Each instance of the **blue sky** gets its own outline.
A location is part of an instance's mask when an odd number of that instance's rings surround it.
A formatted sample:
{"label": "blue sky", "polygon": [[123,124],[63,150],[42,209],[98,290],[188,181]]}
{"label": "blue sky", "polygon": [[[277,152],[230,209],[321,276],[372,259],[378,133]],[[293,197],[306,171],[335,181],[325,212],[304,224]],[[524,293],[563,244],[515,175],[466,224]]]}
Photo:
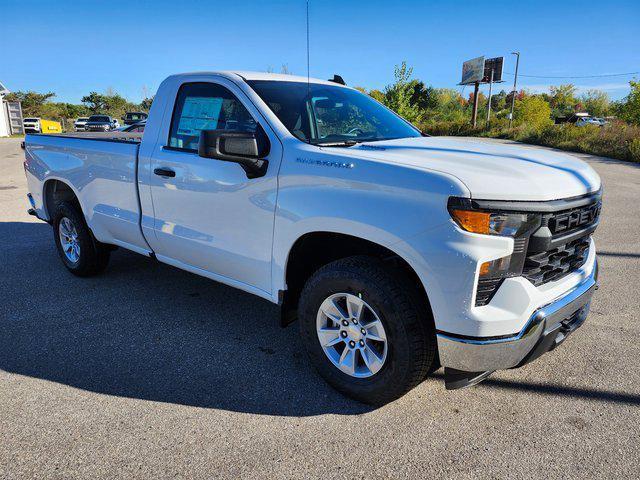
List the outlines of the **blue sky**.
{"label": "blue sky", "polygon": [[[152,94],[165,76],[176,72],[224,69],[279,71],[284,63],[292,73],[306,75],[305,0],[275,1],[136,1],[0,0],[2,49],[0,79],[10,90],[55,91],[58,101],[77,102],[90,91],[114,90],[137,102],[146,90]],[[392,80],[393,66],[405,60],[414,68],[414,76],[434,86],[458,88],[462,61],[481,55],[506,57],[505,72],[514,72],[511,50],[521,51],[520,74],[552,76],[578,76],[640,71],[640,1],[631,1],[450,1],[310,0],[311,75],[323,79],[339,72],[349,84],[380,89]],[[614,99],[627,95],[630,76],[586,79],[521,78],[518,85],[534,91],[546,90],[547,85],[572,82],[582,88],[604,88]],[[513,77],[506,74],[504,88],[508,90]]]}

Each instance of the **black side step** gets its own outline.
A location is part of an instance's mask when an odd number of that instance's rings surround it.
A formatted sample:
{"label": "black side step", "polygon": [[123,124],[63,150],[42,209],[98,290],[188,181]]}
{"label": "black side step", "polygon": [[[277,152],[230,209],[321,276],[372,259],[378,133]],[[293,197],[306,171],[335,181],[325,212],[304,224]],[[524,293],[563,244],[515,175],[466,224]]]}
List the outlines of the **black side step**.
{"label": "black side step", "polygon": [[494,371],[476,372],[471,372],[463,371],[447,367],[444,367],[445,386],[447,390],[451,390],[463,388],[475,385],[487,378]]}

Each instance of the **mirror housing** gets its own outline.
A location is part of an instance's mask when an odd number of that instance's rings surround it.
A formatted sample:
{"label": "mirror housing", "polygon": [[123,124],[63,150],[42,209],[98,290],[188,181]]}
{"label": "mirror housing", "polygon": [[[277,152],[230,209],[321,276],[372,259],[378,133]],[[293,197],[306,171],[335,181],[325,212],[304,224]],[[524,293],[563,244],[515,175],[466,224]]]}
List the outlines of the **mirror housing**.
{"label": "mirror housing", "polygon": [[237,163],[245,170],[249,179],[264,176],[269,162],[263,158],[269,154],[270,148],[270,143],[266,134],[262,128],[258,126],[255,133],[227,130],[201,130],[198,149],[198,156]]}

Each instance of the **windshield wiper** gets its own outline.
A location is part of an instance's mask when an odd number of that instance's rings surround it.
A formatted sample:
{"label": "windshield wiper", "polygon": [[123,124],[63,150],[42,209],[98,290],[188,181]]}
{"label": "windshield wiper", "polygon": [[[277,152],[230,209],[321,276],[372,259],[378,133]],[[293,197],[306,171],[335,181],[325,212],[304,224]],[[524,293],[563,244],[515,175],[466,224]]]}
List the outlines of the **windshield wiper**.
{"label": "windshield wiper", "polygon": [[353,140],[344,140],[346,141],[328,142],[315,142],[311,143],[312,145],[324,147],[349,147],[357,145],[355,144],[361,143],[361,142]]}

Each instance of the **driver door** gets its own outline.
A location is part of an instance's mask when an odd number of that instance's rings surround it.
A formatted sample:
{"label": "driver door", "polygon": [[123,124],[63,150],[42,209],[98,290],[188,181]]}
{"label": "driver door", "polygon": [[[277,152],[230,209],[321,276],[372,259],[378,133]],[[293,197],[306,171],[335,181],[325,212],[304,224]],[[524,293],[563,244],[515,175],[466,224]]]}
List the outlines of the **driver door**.
{"label": "driver door", "polygon": [[[219,83],[210,81],[183,83],[178,90],[167,138],[159,138],[150,161],[150,191],[154,214],[153,234],[149,236],[149,242],[159,260],[252,292],[267,298],[271,298],[271,263],[274,219],[277,188],[277,174],[282,153],[281,143],[242,91],[222,78]],[[199,157],[197,150],[200,131],[216,129],[251,132],[256,130],[259,121],[271,143],[266,174],[262,177],[250,179],[239,164],[221,160]]]}

